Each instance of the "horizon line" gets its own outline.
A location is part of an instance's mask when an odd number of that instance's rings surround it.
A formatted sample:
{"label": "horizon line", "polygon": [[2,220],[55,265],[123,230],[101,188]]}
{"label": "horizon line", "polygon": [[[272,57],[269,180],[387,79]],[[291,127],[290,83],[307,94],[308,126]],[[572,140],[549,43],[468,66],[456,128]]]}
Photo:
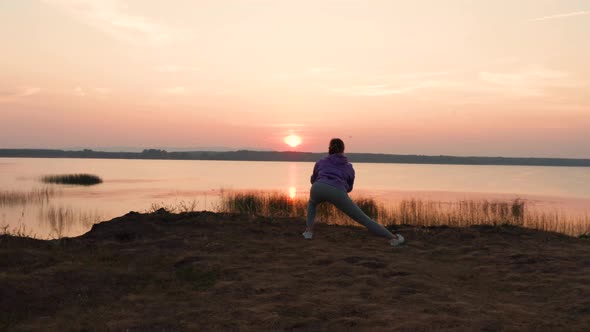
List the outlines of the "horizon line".
{"label": "horizon line", "polygon": [[[289,150],[257,150],[239,148],[234,150],[227,150],[223,151],[217,150],[197,150],[169,151],[162,148],[142,148],[142,151],[109,151],[95,150],[91,148],[79,148],[78,150],[66,148],[0,148],[0,152],[8,150],[31,150],[52,151],[75,152],[84,152],[84,151],[100,153],[125,153],[142,154],[143,152],[151,150],[156,151],[162,151],[166,153],[189,153],[202,152],[225,153],[250,152],[259,153],[269,152],[274,153],[291,153],[314,154],[328,154],[328,152],[320,151],[322,152]],[[359,154],[378,155],[401,156],[432,157],[470,158],[491,158],[514,159],[543,159],[566,160],[580,160],[589,161],[590,157],[549,157],[527,156],[516,156],[508,157],[499,155],[495,156],[489,155],[461,155],[439,154],[408,154],[396,153],[374,152],[345,152],[345,154]]]}

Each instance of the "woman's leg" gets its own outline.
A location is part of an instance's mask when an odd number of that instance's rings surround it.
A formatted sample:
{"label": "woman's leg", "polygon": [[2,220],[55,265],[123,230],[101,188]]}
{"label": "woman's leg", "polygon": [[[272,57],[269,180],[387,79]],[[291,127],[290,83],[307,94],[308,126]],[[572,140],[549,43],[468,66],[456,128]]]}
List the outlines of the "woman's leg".
{"label": "woman's leg", "polygon": [[313,227],[315,222],[316,214],[316,209],[318,204],[324,201],[322,191],[320,187],[317,183],[314,183],[310,190],[310,196],[307,208],[307,219],[306,223],[307,227],[306,232],[313,232]]}
{"label": "woman's leg", "polygon": [[307,207],[307,219],[306,224],[307,228],[306,231],[313,232],[313,227],[315,222],[316,212],[317,203],[311,199],[311,196]]}
{"label": "woman's leg", "polygon": [[[335,205],[335,206],[357,222],[365,226],[373,234],[390,239],[396,238],[396,236],[391,233],[382,225],[374,221],[363,212],[350,198],[345,192],[327,184],[320,183],[317,185],[312,186],[312,191],[310,195],[310,203],[313,196],[320,197],[329,202]],[[313,187],[316,187],[316,194],[312,195],[314,192]],[[309,205],[308,207],[308,219],[309,217]],[[314,208],[314,217],[315,215],[315,206]]]}
{"label": "woman's leg", "polygon": [[376,222],[369,217],[352,201],[348,195],[344,193],[345,197],[340,197],[336,204],[334,205],[354,220],[359,223],[363,225],[372,233],[376,235],[384,237],[388,239],[397,238],[382,225]]}

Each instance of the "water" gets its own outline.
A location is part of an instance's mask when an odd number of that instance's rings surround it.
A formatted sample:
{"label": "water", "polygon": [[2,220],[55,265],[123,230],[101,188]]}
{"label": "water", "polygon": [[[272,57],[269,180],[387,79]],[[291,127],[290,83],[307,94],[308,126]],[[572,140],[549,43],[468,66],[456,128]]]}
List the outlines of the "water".
{"label": "water", "polygon": [[[154,206],[188,204],[194,204],[195,210],[214,210],[218,208],[220,192],[234,190],[270,190],[283,192],[292,197],[306,197],[309,192],[309,179],[314,163],[302,162],[248,162],[224,161],[143,160],[65,159],[0,158],[0,192],[15,191],[23,192],[43,188],[53,188],[58,193],[46,202],[0,205],[0,225],[12,231],[18,230],[39,238],[53,238],[61,236],[76,236],[88,231],[93,223],[111,219],[131,211],[146,212]],[[356,163],[355,168],[357,176],[354,194],[372,197],[382,201],[393,202],[401,199],[414,198],[442,201],[465,199],[526,199],[541,208],[562,210],[572,214],[587,214],[590,210],[590,168],[507,166],[424,165],[402,164],[376,164]],[[44,174],[88,173],[100,176],[105,183],[89,187],[43,184],[40,179]]]}

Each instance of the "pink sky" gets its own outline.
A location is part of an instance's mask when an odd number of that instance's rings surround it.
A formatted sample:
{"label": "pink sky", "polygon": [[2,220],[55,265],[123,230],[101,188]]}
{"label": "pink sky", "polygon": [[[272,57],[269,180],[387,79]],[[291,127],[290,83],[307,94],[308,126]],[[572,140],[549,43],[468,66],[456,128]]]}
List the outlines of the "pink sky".
{"label": "pink sky", "polygon": [[282,139],[293,132],[304,139],[299,151],[324,151],[331,136],[344,138],[349,152],[590,158],[590,44],[586,41],[590,25],[590,4],[586,1],[422,1],[303,0],[299,1],[243,0],[178,1],[102,0],[19,0],[0,3],[0,148],[140,147],[217,147],[289,150]]}

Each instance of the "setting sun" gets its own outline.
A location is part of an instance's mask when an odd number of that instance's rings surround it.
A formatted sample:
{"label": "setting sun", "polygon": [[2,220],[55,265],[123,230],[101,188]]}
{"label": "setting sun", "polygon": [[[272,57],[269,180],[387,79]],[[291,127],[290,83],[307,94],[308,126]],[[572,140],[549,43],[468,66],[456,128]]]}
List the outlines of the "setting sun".
{"label": "setting sun", "polygon": [[288,136],[287,135],[284,139],[284,142],[291,147],[296,147],[302,143],[302,138],[296,135],[292,134]]}

